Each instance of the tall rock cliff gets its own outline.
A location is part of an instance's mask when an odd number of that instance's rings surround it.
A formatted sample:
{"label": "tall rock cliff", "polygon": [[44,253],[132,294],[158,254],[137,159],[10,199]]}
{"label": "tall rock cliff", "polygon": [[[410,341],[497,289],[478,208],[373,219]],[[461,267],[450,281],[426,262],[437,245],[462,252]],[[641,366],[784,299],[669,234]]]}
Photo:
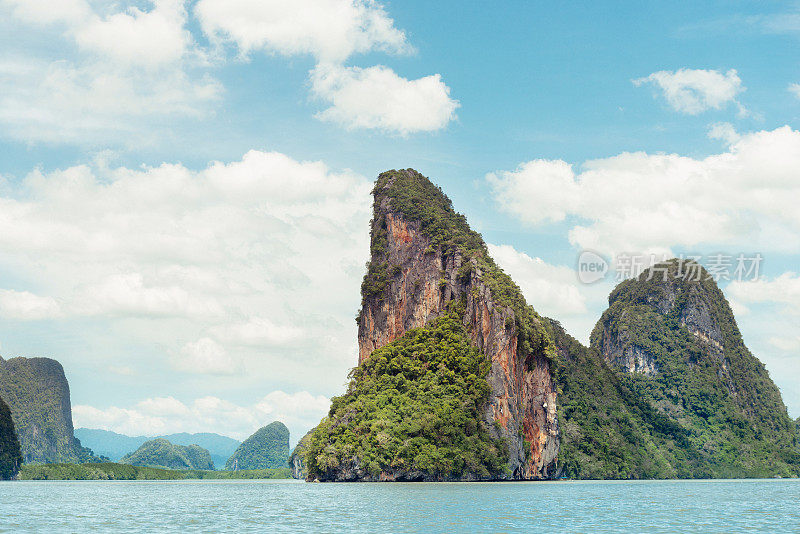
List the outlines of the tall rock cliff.
{"label": "tall rock cliff", "polygon": [[712,476],[787,476],[800,472],[800,462],[793,425],[779,392],[762,363],[747,349],[727,301],[715,282],[700,265],[675,259],[655,266],[634,279],[624,281],[616,287],[609,297],[609,306],[592,333],[591,344],[620,375],[623,382],[639,397],[681,426],[702,460],[700,470]]}
{"label": "tall rock cliff", "polygon": [[678,278],[674,261],[617,286],[587,348],[567,334],[557,321],[540,317],[524,300],[518,287],[494,264],[480,235],[472,231],[441,190],[414,170],[383,172],[375,183],[370,257],[363,283],[361,309],[357,317],[359,356],[345,395],[334,398],[328,415],[311,434],[297,468],[307,467],[309,480],[472,480],[568,478],[678,478],[800,475],[800,457],[794,425],[763,365],[745,348],[724,295],[700,268],[701,283]]}
{"label": "tall rock cliff", "polygon": [[24,462],[41,463],[77,462],[95,459],[91,451],[81,446],[80,442],[74,437],[69,387],[63,368],[59,362],[46,358],[13,358],[6,361],[0,356],[0,395],[6,402],[10,408],[21,446]]}
{"label": "tall rock cliff", "polygon": [[0,480],[7,480],[13,478],[17,474],[22,463],[22,457],[19,443],[10,410],[1,397],[0,399]]}
{"label": "tall rock cliff", "polygon": [[302,480],[306,478],[308,474],[305,458],[314,429],[312,429],[302,437],[290,455],[288,462],[291,469],[293,478]]}
{"label": "tall rock cliff", "polygon": [[482,422],[493,437],[502,440],[508,451],[507,470],[496,478],[533,479],[549,478],[555,474],[558,451],[558,426],[556,392],[551,376],[549,356],[555,353],[542,320],[525,301],[516,285],[493,262],[480,235],[470,229],[464,217],[454,211],[450,200],[424,176],[411,169],[381,173],[373,190],[374,200],[371,228],[371,257],[362,287],[362,306],[358,318],[359,363],[363,364],[374,352],[413,330],[445,315],[453,304],[463,305],[463,325],[472,345],[484,354],[490,365],[486,378],[490,388],[489,400],[480,408]]}

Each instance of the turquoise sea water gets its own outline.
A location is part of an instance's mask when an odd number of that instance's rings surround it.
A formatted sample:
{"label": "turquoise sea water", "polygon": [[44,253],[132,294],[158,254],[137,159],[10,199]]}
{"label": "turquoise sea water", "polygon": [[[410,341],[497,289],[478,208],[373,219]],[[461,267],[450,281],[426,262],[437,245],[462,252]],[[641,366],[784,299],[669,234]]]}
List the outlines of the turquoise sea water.
{"label": "turquoise sea water", "polygon": [[534,531],[542,533],[571,532],[601,533],[610,532],[800,532],[800,480],[585,482],[477,483],[311,484],[291,481],[28,481],[0,483],[0,532],[349,532],[511,532]]}

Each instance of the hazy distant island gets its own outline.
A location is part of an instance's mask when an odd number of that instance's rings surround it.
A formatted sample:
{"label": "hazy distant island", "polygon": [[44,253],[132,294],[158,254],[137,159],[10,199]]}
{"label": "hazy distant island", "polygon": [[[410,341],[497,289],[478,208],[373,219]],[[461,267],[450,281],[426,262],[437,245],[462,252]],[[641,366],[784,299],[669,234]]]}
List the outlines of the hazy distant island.
{"label": "hazy distant island", "polygon": [[228,459],[239,446],[241,442],[235,439],[215,433],[177,433],[151,437],[141,436],[129,436],[106,430],[82,428],[78,428],[74,430],[75,437],[79,438],[82,444],[91,449],[98,455],[106,457],[115,462],[120,461],[125,456],[138,448],[147,441],[157,438],[162,438],[175,445],[197,445],[208,450],[216,469],[223,469]]}
{"label": "hazy distant island", "polygon": [[[289,447],[289,430],[281,423],[276,421],[258,431],[246,441],[247,447],[237,440],[214,433],[181,433],[150,438],[142,436],[133,437],[105,430],[84,428],[73,430],[69,385],[62,366],[55,360],[47,358],[0,358],[0,480],[13,478],[37,480],[73,479],[78,480],[171,480],[188,478],[243,479],[268,478],[291,478],[291,470],[288,463]],[[222,469],[231,456],[238,452],[241,458],[241,467]]]}

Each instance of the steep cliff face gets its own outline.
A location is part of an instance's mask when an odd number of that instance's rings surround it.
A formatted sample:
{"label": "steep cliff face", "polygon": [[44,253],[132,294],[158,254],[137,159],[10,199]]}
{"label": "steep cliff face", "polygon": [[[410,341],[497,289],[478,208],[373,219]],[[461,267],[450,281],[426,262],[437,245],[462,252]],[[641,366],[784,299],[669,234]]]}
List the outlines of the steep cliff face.
{"label": "steep cliff face", "polygon": [[303,480],[307,477],[308,473],[305,457],[314,428],[306,434],[300,440],[290,455],[288,463],[292,471],[292,477],[296,479]]}
{"label": "steep cliff face", "polygon": [[479,234],[470,230],[465,219],[454,211],[448,198],[422,175],[410,169],[383,173],[374,187],[374,209],[371,232],[371,258],[362,289],[362,308],[358,318],[359,364],[375,351],[412,329],[420,327],[445,313],[449,304],[461,300],[465,305],[464,322],[471,341],[492,363],[487,379],[491,387],[490,398],[483,411],[483,419],[493,434],[507,444],[509,455],[508,465],[511,479],[549,478],[555,475],[555,461],[558,454],[558,426],[556,393],[551,376],[547,351],[550,346],[540,317],[526,304],[517,287],[492,261]]}
{"label": "steep cliff face", "polygon": [[441,190],[412,169],[382,173],[375,184],[370,259],[362,286],[362,305],[358,317],[359,365],[353,370],[346,394],[333,399],[329,414],[311,434],[304,456],[308,479],[345,481],[542,479],[563,476],[574,478],[677,478],[800,475],[800,460],[795,427],[763,365],[745,347],[723,294],[698,265],[687,266],[704,279],[696,283],[677,276],[677,262],[661,265],[617,286],[587,348],[565,333],[558,322],[540,317],[526,302],[517,286],[494,264],[480,235],[472,231]]}
{"label": "steep cliff face", "polygon": [[0,400],[0,480],[7,480],[16,476],[22,463],[22,457],[19,443],[10,410],[1,397]]}
{"label": "steep cliff face", "polygon": [[[628,280],[620,284],[609,296],[609,310],[605,313],[593,335],[592,343],[602,348],[602,353],[608,361],[628,372],[652,376],[658,373],[658,365],[653,354],[635,342],[634,335],[643,328],[650,327],[656,315],[648,315],[648,311],[664,317],[671,317],[710,350],[722,355],[723,349],[723,335],[720,325],[720,320],[733,321],[731,310],[718,309],[725,298],[716,286],[695,278],[709,276],[697,263],[674,261],[658,265],[648,271],[638,280]],[[737,330],[731,334],[739,335]]]}
{"label": "steep cliff face", "polygon": [[44,358],[14,358],[7,360],[0,358],[0,395],[6,402],[10,408],[21,446],[24,461],[42,463],[77,462],[95,459],[90,450],[84,448],[74,436],[71,409],[69,386],[62,365],[55,360]]}
{"label": "steep cliff face", "polygon": [[723,294],[705,270],[696,264],[673,260],[655,266],[638,277],[619,284],[609,296],[609,306],[592,333],[591,344],[612,366],[622,372],[621,378],[640,398],[648,399],[653,407],[680,424],[704,461],[703,466],[712,476],[746,476],[791,475],[800,468],[792,425],[778,390],[761,362],[750,353],[743,341],[732,312]]}

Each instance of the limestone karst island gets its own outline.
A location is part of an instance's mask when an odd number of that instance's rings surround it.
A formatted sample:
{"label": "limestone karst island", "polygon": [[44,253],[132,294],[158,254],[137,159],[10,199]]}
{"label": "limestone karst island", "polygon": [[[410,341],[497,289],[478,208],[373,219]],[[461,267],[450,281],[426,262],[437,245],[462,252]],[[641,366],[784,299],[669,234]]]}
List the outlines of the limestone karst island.
{"label": "limestone karst island", "polygon": [[[383,172],[374,184],[369,260],[361,287],[361,304],[358,314],[358,358],[345,393],[332,399],[328,415],[289,452],[289,432],[280,421],[264,427],[242,443],[220,436],[133,438],[102,431],[73,430],[69,387],[60,363],[44,358],[0,360],[1,472],[6,479],[22,474],[31,478],[145,478],[290,476],[311,481],[462,481],[588,479],[735,478],[796,477],[800,474],[799,423],[790,419],[780,394],[762,364],[745,346],[729,303],[702,267],[700,281],[680,277],[677,260],[669,261],[619,284],[608,297],[609,306],[595,325],[588,348],[567,334],[556,318],[542,317],[524,298],[517,284],[493,261],[484,242],[438,186],[413,169]],[[114,448],[123,440],[131,450]],[[151,470],[121,469],[122,464]]]}
{"label": "limestone karst island", "polygon": [[385,533],[800,534],[800,1],[608,2],[357,0],[0,0],[0,534],[171,533],[381,534]]}

